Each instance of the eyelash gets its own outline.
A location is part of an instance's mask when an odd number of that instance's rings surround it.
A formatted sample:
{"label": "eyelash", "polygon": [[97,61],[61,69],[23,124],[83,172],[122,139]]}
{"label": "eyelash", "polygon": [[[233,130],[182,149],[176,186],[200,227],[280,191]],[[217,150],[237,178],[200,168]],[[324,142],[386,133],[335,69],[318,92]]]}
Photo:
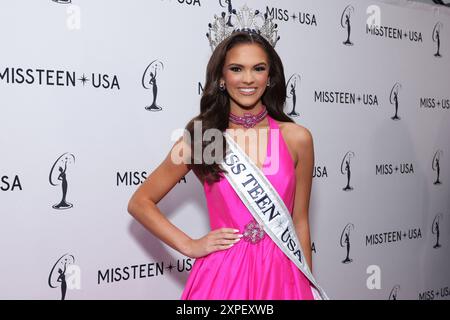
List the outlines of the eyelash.
{"label": "eyelash", "polygon": [[[265,71],[266,69],[266,68],[262,66],[257,66],[259,67],[255,67],[255,70],[259,72]],[[230,70],[234,72],[238,72],[242,69],[239,67],[230,67]]]}

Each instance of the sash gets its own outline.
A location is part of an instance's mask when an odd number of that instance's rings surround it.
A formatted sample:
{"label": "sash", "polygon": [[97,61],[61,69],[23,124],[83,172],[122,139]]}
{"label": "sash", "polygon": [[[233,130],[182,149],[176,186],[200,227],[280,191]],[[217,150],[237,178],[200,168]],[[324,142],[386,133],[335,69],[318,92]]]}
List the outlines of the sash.
{"label": "sash", "polygon": [[264,230],[283,252],[300,270],[312,284],[311,289],[315,300],[330,300],[323,289],[318,285],[311,272],[304,258],[303,252],[295,230],[291,216],[288,209],[278,193],[268,179],[262,172],[241,149],[228,133],[224,131],[224,135],[229,147],[226,154],[223,162],[219,166],[226,171],[225,176],[233,188],[245,205],[249,210],[256,221],[262,226]]}

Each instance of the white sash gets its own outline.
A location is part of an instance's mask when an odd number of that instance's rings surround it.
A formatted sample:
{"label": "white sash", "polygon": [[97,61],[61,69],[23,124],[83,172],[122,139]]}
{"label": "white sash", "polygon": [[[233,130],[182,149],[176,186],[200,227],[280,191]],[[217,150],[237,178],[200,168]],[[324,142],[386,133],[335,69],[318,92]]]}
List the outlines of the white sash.
{"label": "white sash", "polygon": [[241,149],[228,133],[223,132],[229,147],[225,156],[224,161],[220,166],[226,171],[225,176],[258,223],[263,226],[264,230],[278,246],[289,259],[294,263],[313,285],[311,288],[315,300],[328,300],[329,298],[316,282],[305,260],[299,240],[298,240],[291,216],[288,209],[281,198],[278,193],[267,178],[261,171]]}

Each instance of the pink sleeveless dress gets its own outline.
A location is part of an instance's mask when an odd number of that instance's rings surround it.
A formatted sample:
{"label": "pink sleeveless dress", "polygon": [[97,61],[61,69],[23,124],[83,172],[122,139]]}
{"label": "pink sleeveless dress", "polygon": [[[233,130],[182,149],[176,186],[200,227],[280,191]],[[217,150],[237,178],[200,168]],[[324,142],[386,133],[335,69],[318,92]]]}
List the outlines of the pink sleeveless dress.
{"label": "pink sleeveless dress", "polygon": [[[214,252],[201,258],[196,259],[190,272],[181,300],[305,300],[313,299],[309,281],[290,259],[285,255],[266,233],[261,241],[253,244],[242,239],[229,249]],[[210,219],[211,230],[224,227],[239,229],[242,235],[247,224],[254,220],[253,217],[224,176],[219,182],[209,185],[205,182],[204,187]],[[266,159],[263,165],[263,172],[279,194],[292,214],[296,185],[295,169],[294,164],[280,130],[278,135],[279,141],[279,171],[271,175],[266,174],[267,169],[270,165],[269,157],[271,153],[272,131],[270,131],[267,149]],[[278,123],[267,114],[270,129],[279,129]]]}

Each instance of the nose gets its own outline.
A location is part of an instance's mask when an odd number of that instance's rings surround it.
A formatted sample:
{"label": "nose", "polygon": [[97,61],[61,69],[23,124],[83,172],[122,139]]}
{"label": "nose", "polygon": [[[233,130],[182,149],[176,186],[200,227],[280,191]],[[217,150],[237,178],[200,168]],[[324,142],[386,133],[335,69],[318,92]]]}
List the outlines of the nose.
{"label": "nose", "polygon": [[247,84],[252,84],[254,82],[254,78],[253,74],[251,70],[248,70],[244,72],[243,77],[243,83],[249,85]]}

